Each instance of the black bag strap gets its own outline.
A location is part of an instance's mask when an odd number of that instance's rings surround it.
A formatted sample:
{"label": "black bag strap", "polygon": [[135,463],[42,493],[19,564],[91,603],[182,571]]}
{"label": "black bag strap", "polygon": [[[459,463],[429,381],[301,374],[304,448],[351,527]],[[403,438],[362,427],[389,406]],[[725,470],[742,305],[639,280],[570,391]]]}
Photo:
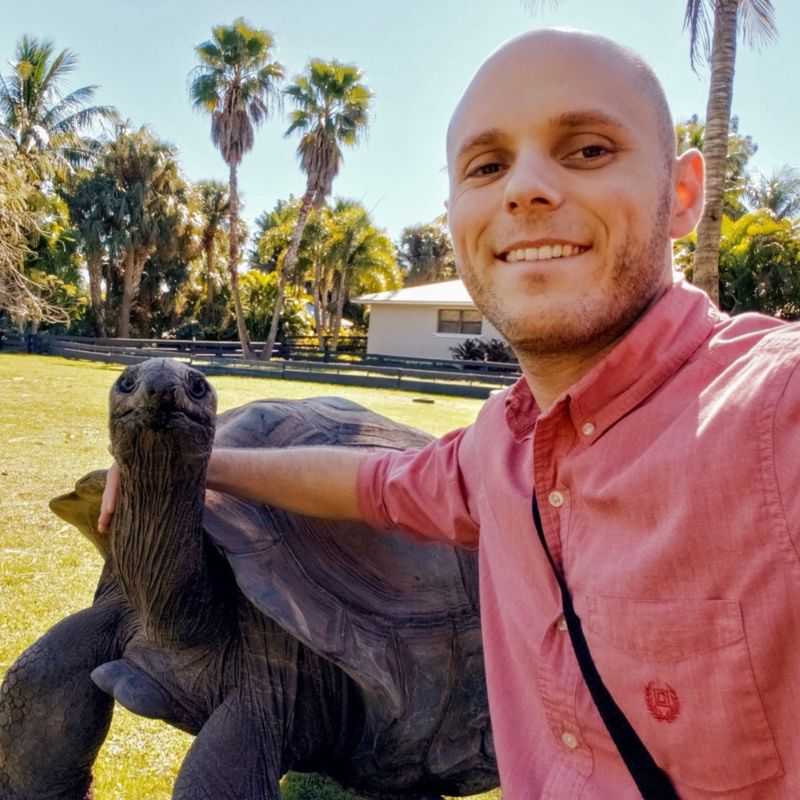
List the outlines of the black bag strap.
{"label": "black bag strap", "polygon": [[635,782],[644,800],[680,800],[665,772],[659,768],[604,684],[592,658],[579,618],[574,609],[569,591],[565,580],[556,566],[546,542],[537,501],[534,494],[532,504],[533,517],[539,538],[561,591],[564,617],[581,672],[596,706],[610,735]]}

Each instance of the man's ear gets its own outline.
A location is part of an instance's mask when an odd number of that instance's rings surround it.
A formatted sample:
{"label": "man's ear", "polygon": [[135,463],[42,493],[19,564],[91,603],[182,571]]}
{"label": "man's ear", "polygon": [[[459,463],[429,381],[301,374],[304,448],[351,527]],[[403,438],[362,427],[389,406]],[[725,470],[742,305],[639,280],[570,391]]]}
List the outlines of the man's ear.
{"label": "man's ear", "polygon": [[676,161],[675,173],[673,189],[674,193],[672,212],[670,223],[670,237],[676,239],[686,236],[695,228],[701,216],[703,208],[705,167],[702,154],[697,149],[690,149],[682,154]]}

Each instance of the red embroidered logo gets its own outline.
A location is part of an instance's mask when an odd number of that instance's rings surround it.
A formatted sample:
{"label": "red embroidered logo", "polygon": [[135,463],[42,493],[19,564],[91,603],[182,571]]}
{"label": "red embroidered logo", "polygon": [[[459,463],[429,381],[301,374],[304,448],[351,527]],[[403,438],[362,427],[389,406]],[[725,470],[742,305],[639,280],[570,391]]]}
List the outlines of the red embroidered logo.
{"label": "red embroidered logo", "polygon": [[645,687],[645,702],[650,713],[656,720],[671,723],[677,719],[681,710],[680,702],[676,691],[668,684],[659,686],[650,681]]}

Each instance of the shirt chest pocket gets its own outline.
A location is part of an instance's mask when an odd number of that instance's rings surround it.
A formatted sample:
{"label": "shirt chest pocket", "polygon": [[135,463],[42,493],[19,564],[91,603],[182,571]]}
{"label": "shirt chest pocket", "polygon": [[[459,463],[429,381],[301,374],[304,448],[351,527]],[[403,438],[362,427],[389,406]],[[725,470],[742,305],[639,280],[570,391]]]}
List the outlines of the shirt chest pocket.
{"label": "shirt chest pocket", "polygon": [[739,604],[734,601],[643,601],[588,595],[583,618],[585,632],[595,663],[608,689],[658,764],[675,780],[680,793],[680,784],[711,792],[733,791],[783,773],[753,674]]}

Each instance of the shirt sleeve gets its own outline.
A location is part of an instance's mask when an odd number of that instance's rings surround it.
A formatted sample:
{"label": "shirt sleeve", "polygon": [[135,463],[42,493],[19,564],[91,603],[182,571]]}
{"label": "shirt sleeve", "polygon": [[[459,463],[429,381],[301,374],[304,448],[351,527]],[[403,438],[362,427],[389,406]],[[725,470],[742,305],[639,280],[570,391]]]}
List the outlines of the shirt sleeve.
{"label": "shirt sleeve", "polygon": [[472,427],[451,432],[420,450],[380,452],[369,456],[360,464],[358,474],[358,499],[363,519],[376,529],[398,528],[421,538],[441,540],[473,548],[478,544],[479,521],[474,508],[474,485],[478,477],[474,474],[475,462],[470,455],[474,435]]}
{"label": "shirt sleeve", "polygon": [[782,513],[788,529],[796,554],[800,559],[800,458],[798,454],[800,450],[800,364],[796,357],[794,365],[776,407],[773,425],[773,437],[774,467]]}

